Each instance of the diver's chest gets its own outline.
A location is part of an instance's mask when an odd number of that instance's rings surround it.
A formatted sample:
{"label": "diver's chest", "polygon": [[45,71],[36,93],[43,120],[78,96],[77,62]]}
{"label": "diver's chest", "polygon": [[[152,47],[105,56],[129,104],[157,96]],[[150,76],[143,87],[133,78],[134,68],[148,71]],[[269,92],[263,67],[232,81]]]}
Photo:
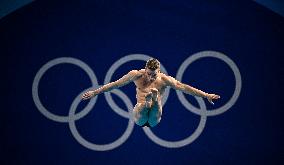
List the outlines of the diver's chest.
{"label": "diver's chest", "polygon": [[136,85],[140,88],[145,88],[143,89],[148,88],[161,88],[161,87],[163,84],[160,79],[161,78],[158,78],[152,82],[150,82],[144,79],[142,79],[138,81],[137,81]]}

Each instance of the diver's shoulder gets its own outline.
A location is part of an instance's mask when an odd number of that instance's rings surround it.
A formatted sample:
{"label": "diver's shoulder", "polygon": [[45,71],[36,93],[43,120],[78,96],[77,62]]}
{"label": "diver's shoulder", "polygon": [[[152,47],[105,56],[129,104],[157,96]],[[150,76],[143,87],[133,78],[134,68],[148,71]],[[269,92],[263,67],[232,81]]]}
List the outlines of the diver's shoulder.
{"label": "diver's shoulder", "polygon": [[167,79],[169,77],[164,73],[160,72],[159,74],[162,80]]}
{"label": "diver's shoulder", "polygon": [[171,76],[167,75],[164,73],[160,73],[161,80],[165,82],[169,82],[175,80],[175,78]]}
{"label": "diver's shoulder", "polygon": [[145,72],[145,69],[141,69],[137,71],[144,72]]}
{"label": "diver's shoulder", "polygon": [[145,73],[145,69],[139,69],[141,70],[137,70],[140,74],[144,74]]}
{"label": "diver's shoulder", "polygon": [[136,69],[129,71],[130,74],[137,76],[140,76],[145,72],[141,71],[143,69],[138,70],[134,70]]}

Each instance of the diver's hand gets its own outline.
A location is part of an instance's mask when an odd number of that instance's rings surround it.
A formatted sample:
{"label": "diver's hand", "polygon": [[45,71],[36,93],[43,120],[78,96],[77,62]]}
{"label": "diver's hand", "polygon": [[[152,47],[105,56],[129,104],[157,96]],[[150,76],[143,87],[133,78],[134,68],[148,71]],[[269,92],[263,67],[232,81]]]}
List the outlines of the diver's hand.
{"label": "diver's hand", "polygon": [[206,97],[209,102],[213,105],[214,105],[213,101],[211,100],[215,99],[219,99],[221,97],[219,95],[213,94],[207,94]]}
{"label": "diver's hand", "polygon": [[90,98],[95,96],[95,94],[96,96],[95,91],[91,91],[93,90],[85,92],[82,96],[82,99],[85,100],[90,99]]}

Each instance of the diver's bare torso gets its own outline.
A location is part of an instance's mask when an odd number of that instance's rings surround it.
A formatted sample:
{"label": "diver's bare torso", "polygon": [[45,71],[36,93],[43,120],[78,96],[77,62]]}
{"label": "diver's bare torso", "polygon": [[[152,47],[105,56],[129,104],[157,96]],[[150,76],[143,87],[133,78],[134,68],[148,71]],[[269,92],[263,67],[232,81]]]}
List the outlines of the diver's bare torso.
{"label": "diver's bare torso", "polygon": [[213,104],[212,100],[220,98],[220,96],[213,94],[209,94],[188,85],[182,83],[178,81],[172,77],[160,72],[159,69],[154,70],[148,69],[133,70],[119,79],[113,82],[106,84],[101,87],[97,89],[88,91],[82,95],[82,99],[88,99],[97,95],[125,85],[131,82],[134,82],[136,86],[136,96],[137,102],[133,110],[133,114],[134,120],[137,125],[154,127],[160,122],[162,113],[162,106],[161,102],[166,88],[169,87],[182,91],[182,92],[196,96],[207,98],[209,102]]}
{"label": "diver's bare torso", "polygon": [[158,96],[157,94],[158,101],[161,101],[163,95],[166,88],[166,84],[161,77],[165,75],[162,73],[158,73],[157,78],[153,81],[148,80],[144,75],[145,75],[145,69],[142,69],[138,71],[139,73],[139,75],[135,81],[134,79],[134,82],[136,86],[136,95],[137,103],[144,103],[145,101],[145,96],[154,88],[158,90]]}
{"label": "diver's bare torso", "polygon": [[164,93],[167,86],[165,80],[164,82],[165,75],[162,73],[157,73],[157,77],[156,78],[151,80],[146,76],[145,69],[142,69],[138,71],[138,75],[134,82],[136,86],[136,95],[137,103],[134,108],[133,112],[134,116],[134,120],[137,125],[144,126],[144,125],[153,127],[159,123],[161,119],[162,111],[162,106],[161,101]]}

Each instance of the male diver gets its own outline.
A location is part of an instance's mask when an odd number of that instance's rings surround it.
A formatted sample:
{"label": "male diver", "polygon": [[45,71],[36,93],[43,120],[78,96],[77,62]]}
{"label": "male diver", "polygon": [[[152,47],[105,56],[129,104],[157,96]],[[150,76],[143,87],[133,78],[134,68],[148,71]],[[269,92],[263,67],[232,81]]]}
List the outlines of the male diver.
{"label": "male diver", "polygon": [[160,122],[162,113],[162,106],[161,101],[166,88],[171,87],[175,89],[194,96],[204,97],[212,104],[214,104],[212,100],[215,99],[219,99],[220,97],[219,95],[206,93],[193,87],[186,84],[180,82],[174,78],[170,76],[166,75],[160,71],[160,63],[157,59],[151,58],[146,63],[145,69],[137,70],[132,70],[122,77],[116,81],[108,83],[97,89],[88,91],[83,94],[82,97],[83,100],[89,99],[101,93],[109,91],[113,89],[118,88],[127,84],[131,82],[134,82],[136,86],[136,93],[137,103],[133,110],[135,123],[140,126],[154,127]]}

